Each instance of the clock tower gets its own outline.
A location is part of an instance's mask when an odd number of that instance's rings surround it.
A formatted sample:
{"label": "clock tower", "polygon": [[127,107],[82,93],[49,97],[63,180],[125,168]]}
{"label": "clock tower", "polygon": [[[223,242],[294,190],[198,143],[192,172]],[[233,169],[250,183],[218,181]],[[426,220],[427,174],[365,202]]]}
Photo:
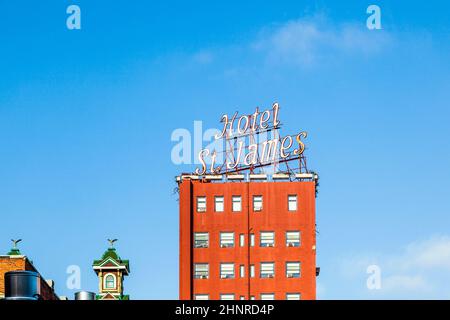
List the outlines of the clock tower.
{"label": "clock tower", "polygon": [[117,239],[109,240],[110,246],[104,253],[100,259],[93,262],[93,268],[97,275],[99,280],[99,292],[96,297],[97,300],[129,300],[129,295],[123,295],[123,283],[124,277],[128,275],[130,271],[129,265],[129,261],[121,259],[114,248],[114,243]]}

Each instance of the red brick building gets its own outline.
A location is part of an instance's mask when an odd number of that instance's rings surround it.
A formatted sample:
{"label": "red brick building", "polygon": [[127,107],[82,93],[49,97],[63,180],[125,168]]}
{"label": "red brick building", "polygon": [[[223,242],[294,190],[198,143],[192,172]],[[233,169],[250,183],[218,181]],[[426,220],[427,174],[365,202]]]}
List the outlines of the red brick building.
{"label": "red brick building", "polygon": [[[0,255],[0,299],[4,298],[5,294],[5,281],[4,276],[6,272],[13,271],[33,271],[39,273],[35,267],[30,260],[26,256],[21,254],[17,248],[12,248],[7,255]],[[54,284],[52,280],[46,280],[39,274],[39,280],[40,298],[43,300],[59,300],[59,298],[56,294],[54,290]]]}
{"label": "red brick building", "polygon": [[316,298],[316,268],[315,203],[316,187],[318,178],[316,174],[298,174],[291,177],[286,175],[274,174],[271,179],[265,175],[249,175],[248,179],[244,181],[244,175],[227,176],[193,176],[183,175],[177,178],[179,186],[180,223],[179,278],[179,299],[230,299],[234,300],[261,299],[291,300]]}

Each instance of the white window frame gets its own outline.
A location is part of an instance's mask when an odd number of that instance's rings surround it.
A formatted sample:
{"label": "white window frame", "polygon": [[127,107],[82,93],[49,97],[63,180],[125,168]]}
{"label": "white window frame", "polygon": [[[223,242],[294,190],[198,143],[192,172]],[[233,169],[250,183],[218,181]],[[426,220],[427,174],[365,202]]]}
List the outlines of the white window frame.
{"label": "white window frame", "polygon": [[[263,210],[263,196],[261,195],[253,195],[253,210],[254,212],[258,212]],[[260,205],[257,205],[258,204]]]}
{"label": "white window frame", "polygon": [[275,263],[273,262],[261,262],[260,265],[260,278],[273,278],[275,275]]}
{"label": "white window frame", "polygon": [[[289,247],[300,247],[301,243],[301,232],[298,230],[294,231],[294,230],[290,231],[286,231],[286,246]],[[294,234],[298,234],[298,241],[296,238],[295,240]]]}
{"label": "white window frame", "polygon": [[286,300],[301,300],[301,294],[299,293],[286,293]]}
{"label": "white window frame", "polygon": [[[111,273],[106,273],[104,276],[104,284],[103,288],[105,289],[109,289],[113,290],[117,288],[117,278],[115,274]],[[113,279],[113,287],[109,287],[107,286],[108,280],[106,280],[110,277],[114,278]]]}
{"label": "white window frame", "polygon": [[298,211],[298,196],[295,194],[291,194],[289,195],[288,196],[288,211],[293,212]]}
{"label": "white window frame", "polygon": [[235,244],[235,237],[234,232],[220,232],[220,247],[223,248],[233,248]]}
{"label": "white window frame", "polygon": [[242,197],[240,196],[232,196],[232,212],[241,212],[242,210]]}
{"label": "white window frame", "polygon": [[207,294],[198,294],[194,295],[194,300],[209,300],[209,295]]}
{"label": "white window frame", "polygon": [[[195,232],[194,235],[194,248],[208,248],[209,246],[209,233],[207,232]],[[197,239],[199,238],[203,238],[206,234],[206,245],[204,239]],[[202,244],[199,244],[200,243]]]}
{"label": "white window frame", "polygon": [[245,276],[245,265],[240,265],[240,278],[244,278]]}
{"label": "white window frame", "polygon": [[221,263],[220,266],[220,278],[223,279],[234,279],[235,277],[235,264],[233,263]]}
{"label": "white window frame", "polygon": [[[300,278],[301,276],[301,262],[297,261],[289,261],[291,262],[286,262],[286,277],[289,278]],[[298,264],[298,272],[293,272],[292,270],[296,264],[297,266]],[[297,267],[294,268],[297,269]],[[289,270],[290,268],[291,270],[291,271]]]}
{"label": "white window frame", "polygon": [[215,212],[224,212],[224,196],[215,196],[214,199],[214,206]]}
{"label": "white window frame", "polygon": [[207,208],[207,201],[206,196],[197,196],[196,201],[196,206],[197,212],[202,213],[206,212]]}
{"label": "white window frame", "polygon": [[[209,277],[209,264],[207,263],[195,263],[194,266],[194,271],[193,273],[194,279],[208,279]],[[206,271],[202,270],[196,270],[201,266],[206,266]]]}
{"label": "white window frame", "polygon": [[254,247],[255,243],[255,236],[252,232],[252,234],[250,234],[250,246],[253,247]]}
{"label": "white window frame", "polygon": [[220,300],[235,300],[235,295],[233,294],[220,294]]}
{"label": "white window frame", "polygon": [[255,277],[255,265],[251,264],[253,265],[250,265],[250,277],[253,278]]}
{"label": "white window frame", "polygon": [[260,296],[260,300],[275,300],[275,294],[273,293],[261,293]]}
{"label": "white window frame", "polygon": [[240,247],[244,247],[245,245],[245,236],[244,234],[240,234],[239,239],[239,241]]}
{"label": "white window frame", "polygon": [[274,247],[275,245],[275,232],[271,231],[261,231],[260,234],[260,247]]}

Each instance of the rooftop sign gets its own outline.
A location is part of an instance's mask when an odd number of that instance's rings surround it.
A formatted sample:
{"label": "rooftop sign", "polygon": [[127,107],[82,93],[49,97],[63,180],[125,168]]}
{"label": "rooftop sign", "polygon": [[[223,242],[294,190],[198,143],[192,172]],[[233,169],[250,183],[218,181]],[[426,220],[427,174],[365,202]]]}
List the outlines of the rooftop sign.
{"label": "rooftop sign", "polygon": [[[218,155],[218,151],[207,148],[200,150],[198,156],[201,166],[194,171],[196,175],[229,173],[247,170],[251,171],[255,168],[266,166],[277,163],[286,162],[293,160],[300,159],[305,149],[305,145],[303,141],[307,136],[306,132],[302,131],[297,134],[279,137],[278,130],[280,128],[279,111],[279,103],[274,103],[272,108],[261,112],[257,107],[253,114],[247,115],[240,115],[236,112],[231,116],[226,114],[222,115],[221,120],[223,124],[222,130],[214,136],[215,140],[223,139],[226,146],[226,156],[223,163],[217,163]],[[272,137],[268,137],[268,133],[272,133]]]}

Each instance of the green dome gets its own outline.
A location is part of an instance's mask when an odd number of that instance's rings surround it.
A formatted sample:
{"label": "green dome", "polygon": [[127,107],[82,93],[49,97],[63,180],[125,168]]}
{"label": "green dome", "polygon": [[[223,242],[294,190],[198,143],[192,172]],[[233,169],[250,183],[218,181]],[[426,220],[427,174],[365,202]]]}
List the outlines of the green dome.
{"label": "green dome", "polygon": [[19,249],[17,248],[13,248],[6,254],[9,255],[21,255],[21,253]]}
{"label": "green dome", "polygon": [[115,248],[108,248],[108,250],[103,254],[102,259],[103,260],[109,257],[114,259],[115,260],[121,260],[119,256],[117,254]]}
{"label": "green dome", "polygon": [[102,264],[105,260],[109,259],[109,258],[113,260],[118,264],[126,267],[128,273],[129,271],[129,260],[122,260],[118,254],[116,253],[116,249],[112,247],[110,247],[105,251],[100,260],[94,260],[93,265],[94,266],[98,266]]}

